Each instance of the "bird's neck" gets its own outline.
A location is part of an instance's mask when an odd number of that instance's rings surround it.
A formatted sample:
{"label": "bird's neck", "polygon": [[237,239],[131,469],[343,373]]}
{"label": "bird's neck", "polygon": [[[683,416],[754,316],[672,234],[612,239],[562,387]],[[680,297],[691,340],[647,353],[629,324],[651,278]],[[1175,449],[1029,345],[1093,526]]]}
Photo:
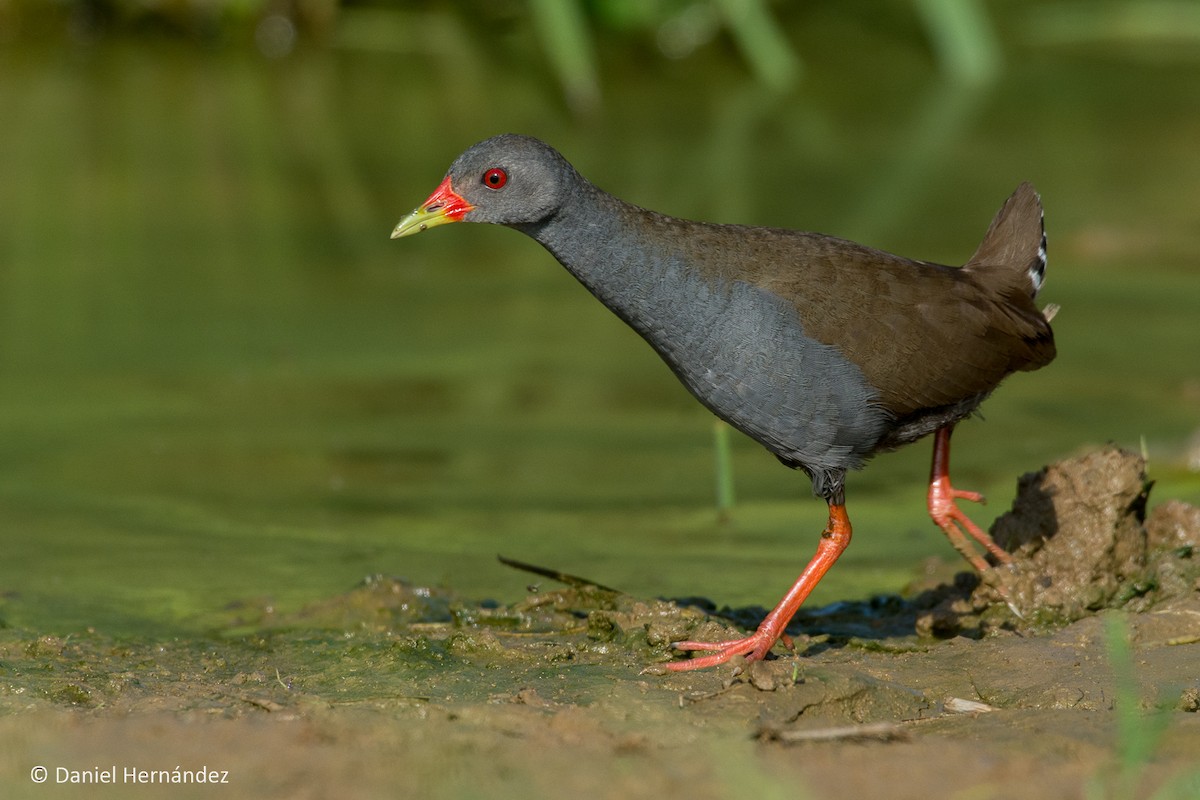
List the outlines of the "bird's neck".
{"label": "bird's neck", "polygon": [[657,345],[654,334],[670,316],[672,304],[680,301],[679,290],[687,291],[681,284],[704,282],[669,243],[669,237],[654,236],[652,232],[684,223],[623,202],[581,179],[577,189],[569,194],[570,198],[553,216],[541,222],[517,228],[541,244],[596,297],[637,331]]}

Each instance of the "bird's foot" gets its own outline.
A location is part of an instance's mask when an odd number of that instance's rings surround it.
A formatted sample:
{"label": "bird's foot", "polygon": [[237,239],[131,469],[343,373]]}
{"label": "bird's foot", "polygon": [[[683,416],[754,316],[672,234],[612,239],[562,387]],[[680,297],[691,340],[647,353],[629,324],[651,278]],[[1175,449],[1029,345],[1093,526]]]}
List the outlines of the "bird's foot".
{"label": "bird's foot", "polygon": [[684,651],[715,651],[710,655],[670,663],[664,666],[671,671],[686,671],[706,668],[723,664],[739,656],[744,656],[747,661],[763,660],[775,642],[782,638],[789,646],[791,641],[779,632],[772,631],[763,626],[753,634],[741,639],[713,642],[684,641],[672,643],[674,649]]}
{"label": "bird's foot", "polygon": [[989,534],[978,527],[958,507],[956,501],[960,499],[983,503],[985,499],[981,493],[954,489],[947,478],[933,480],[930,486],[929,497],[929,512],[934,521],[946,534],[952,544],[979,572],[982,580],[995,591],[1013,613],[1020,619],[1025,619],[1003,578],[970,544],[964,532],[981,544],[996,560],[1000,565],[1011,569],[1015,568],[1012,556],[998,545]]}
{"label": "bird's foot", "polygon": [[991,536],[976,525],[956,504],[959,499],[982,503],[986,502],[984,496],[978,492],[959,490],[950,485],[948,477],[940,477],[931,481],[928,497],[928,507],[931,518],[946,534],[953,546],[981,573],[986,573],[991,567],[970,544],[966,537],[968,535],[979,543],[1001,564],[1008,565],[1012,563],[1012,557],[995,543]]}
{"label": "bird's foot", "polygon": [[851,539],[851,526],[843,503],[830,502],[828,524],[822,533],[817,552],[788,592],[762,622],[754,633],[744,638],[713,643],[690,641],[672,643],[675,649],[686,651],[714,651],[709,655],[668,664],[666,668],[672,671],[685,671],[705,668],[725,663],[740,655],[751,661],[763,660],[776,641],[782,640],[790,647],[792,642],[785,635],[786,626],[808,595],[845,549]]}

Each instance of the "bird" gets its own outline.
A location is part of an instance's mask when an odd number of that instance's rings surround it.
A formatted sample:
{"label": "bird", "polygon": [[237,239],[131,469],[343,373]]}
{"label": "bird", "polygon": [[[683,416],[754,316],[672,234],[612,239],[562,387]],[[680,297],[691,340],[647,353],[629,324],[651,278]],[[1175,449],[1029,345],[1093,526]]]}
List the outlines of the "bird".
{"label": "bird", "polygon": [[1035,305],[1046,271],[1046,240],[1041,199],[1029,182],[1021,183],[999,210],[973,255],[960,267],[905,258],[834,236],[788,229],[692,221],[652,211],[619,199],[586,180],[554,147],[524,134],[501,134],[475,144],[458,156],[432,194],[393,228],[394,239],[453,222],[492,223],[515,229],[537,241],[597,298],[651,346],[693,396],[718,417],[763,446],[783,464],[808,475],[814,495],[827,503],[828,519],[813,556],[790,589],[752,634],[731,640],[672,642],[684,656],[665,665],[672,672],[711,667],[743,657],[747,662],[765,659],[805,599],[845,550],[853,534],[844,496],[847,471],[861,469],[871,457],[933,435],[933,453],[927,497],[928,513],[954,546],[982,575],[1013,559],[960,509],[957,501],[983,501],[981,494],[955,488],[949,477],[950,440],[956,424],[973,413],[1007,375],[1046,366],[1057,355],[1050,321],[1058,307]]}

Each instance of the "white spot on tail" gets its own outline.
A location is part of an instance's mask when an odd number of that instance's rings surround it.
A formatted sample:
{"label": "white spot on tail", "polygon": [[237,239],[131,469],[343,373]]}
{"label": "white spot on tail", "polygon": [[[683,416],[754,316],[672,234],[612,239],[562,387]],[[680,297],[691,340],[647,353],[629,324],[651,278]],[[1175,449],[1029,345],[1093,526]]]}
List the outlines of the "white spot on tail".
{"label": "white spot on tail", "polygon": [[1032,288],[1032,295],[1036,298],[1044,282],[1045,271],[1047,264],[1047,241],[1044,226],[1044,210],[1041,216],[1042,222],[1042,235],[1035,261],[1029,267],[1028,274]]}

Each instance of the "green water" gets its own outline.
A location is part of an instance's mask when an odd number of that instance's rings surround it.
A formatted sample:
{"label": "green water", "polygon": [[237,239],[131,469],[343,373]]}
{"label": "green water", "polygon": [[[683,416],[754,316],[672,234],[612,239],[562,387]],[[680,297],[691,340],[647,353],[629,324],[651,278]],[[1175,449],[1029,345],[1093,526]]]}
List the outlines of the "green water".
{"label": "green water", "polygon": [[[1200,476],[1184,468],[1187,440],[1200,425],[1200,56],[1193,50],[1035,45],[1015,35],[1001,81],[985,89],[946,86],[921,41],[816,14],[794,33],[807,67],[801,88],[779,99],[756,84],[736,57],[717,48],[700,61],[642,60],[602,48],[604,108],[592,118],[572,118],[534,56],[448,54],[433,43],[397,53],[308,48],[274,63],[242,51],[171,42],[112,42],[72,49],[7,46],[0,57],[0,622],[29,631],[186,635],[202,630],[228,603],[257,602],[297,609],[379,572],[505,601],[522,595],[531,578],[496,564],[497,552],[649,596],[707,595],[722,604],[773,603],[811,554],[825,514],[804,480],[740,437],[733,445],[738,504],[728,525],[715,520],[711,420],[649,351],[532,242],[503,229],[459,225],[395,243],[387,237],[397,219],[428,195],[457,151],[487,135],[513,129],[554,141],[592,180],[627,199],[677,215],[818,229],[923,258],[959,263],[971,252],[997,207],[1021,179],[1032,179],[1044,196],[1051,240],[1046,301],[1059,303],[1059,360],[1041,373],[1015,376],[956,437],[955,483],[987,492],[993,502],[972,513],[984,525],[1008,505],[1019,473],[1108,440],[1149,448],[1156,495],[1200,502]],[[956,557],[924,514],[927,443],[879,459],[848,486],[856,542],[814,595],[814,603],[899,589],[929,556]]]}

